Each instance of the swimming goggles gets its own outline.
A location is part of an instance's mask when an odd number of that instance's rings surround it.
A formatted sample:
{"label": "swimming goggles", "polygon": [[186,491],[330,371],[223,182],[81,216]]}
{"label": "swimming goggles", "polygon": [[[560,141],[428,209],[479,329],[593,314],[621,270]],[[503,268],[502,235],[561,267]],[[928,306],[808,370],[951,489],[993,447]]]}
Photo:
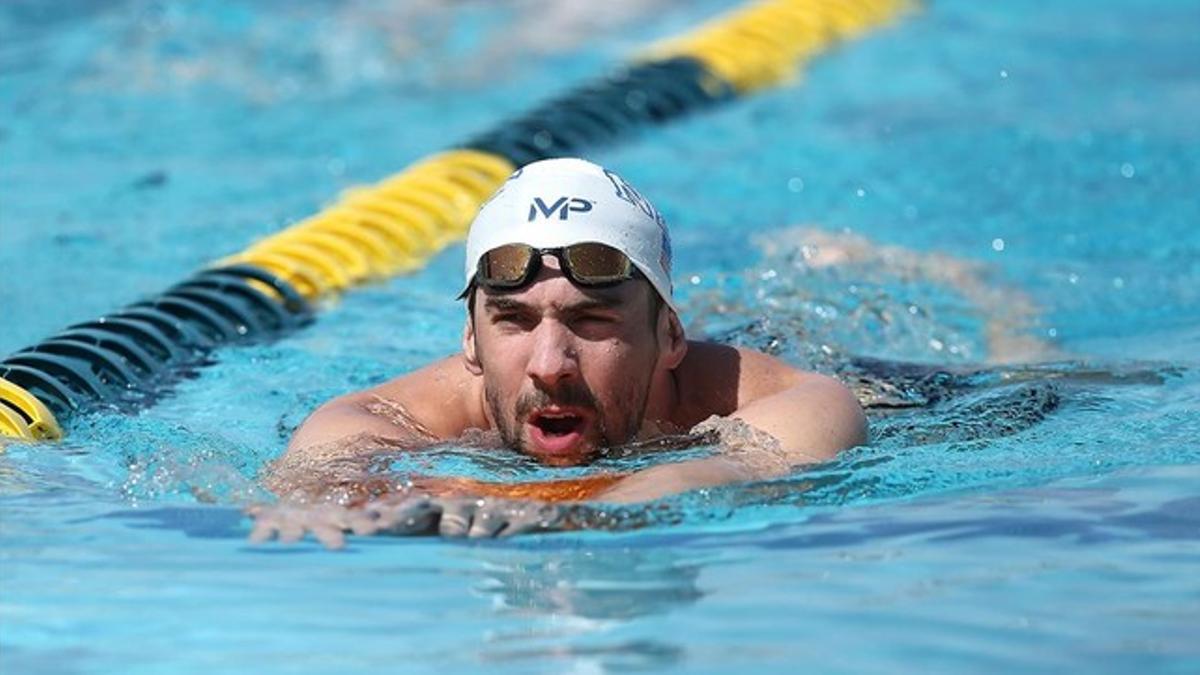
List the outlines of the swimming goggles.
{"label": "swimming goggles", "polygon": [[541,267],[543,255],[552,255],[557,258],[560,268],[569,280],[580,287],[599,287],[610,286],[640,276],[640,272],[632,263],[627,255],[612,246],[594,242],[585,242],[557,248],[537,248],[523,244],[507,244],[488,251],[480,258],[474,281],[489,290],[513,290],[525,286],[535,278]]}

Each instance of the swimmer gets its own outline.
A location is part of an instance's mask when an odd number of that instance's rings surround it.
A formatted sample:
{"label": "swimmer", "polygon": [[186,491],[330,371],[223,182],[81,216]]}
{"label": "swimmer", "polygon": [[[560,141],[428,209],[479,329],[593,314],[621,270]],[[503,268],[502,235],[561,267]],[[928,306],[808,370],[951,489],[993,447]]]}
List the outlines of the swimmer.
{"label": "swimmer", "polygon": [[[336,398],[317,409],[296,431],[284,455],[272,466],[266,483],[285,500],[279,505],[252,508],[254,539],[295,539],[310,531],[327,543],[340,545],[342,532],[492,536],[577,527],[571,507],[583,503],[634,504],[706,487],[779,477],[867,441],[866,419],[856,397],[836,379],[798,369],[757,351],[687,340],[672,293],[670,237],[664,219],[647,199],[614,172],[577,158],[538,161],[515,172],[478,212],[468,233],[462,295],[467,310],[460,353],[375,387]],[[288,506],[288,498],[348,484],[381,448],[410,452],[484,431],[501,443],[553,468],[585,465],[608,449],[688,432],[715,438],[713,456],[654,466],[624,475],[506,486],[463,479],[418,478],[398,491],[381,478],[372,485],[359,482],[341,496],[314,506]]]}

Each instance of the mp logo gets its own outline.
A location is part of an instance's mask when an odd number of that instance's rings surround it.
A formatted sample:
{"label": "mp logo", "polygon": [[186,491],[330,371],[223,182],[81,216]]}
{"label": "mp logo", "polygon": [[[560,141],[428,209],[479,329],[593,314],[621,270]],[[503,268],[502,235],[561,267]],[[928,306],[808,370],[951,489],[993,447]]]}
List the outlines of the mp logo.
{"label": "mp logo", "polygon": [[585,213],[591,211],[594,204],[588,200],[580,198],[562,196],[549,205],[539,197],[535,197],[530,205],[528,221],[532,222],[540,215],[549,220],[557,213],[560,220],[567,220],[570,213]]}

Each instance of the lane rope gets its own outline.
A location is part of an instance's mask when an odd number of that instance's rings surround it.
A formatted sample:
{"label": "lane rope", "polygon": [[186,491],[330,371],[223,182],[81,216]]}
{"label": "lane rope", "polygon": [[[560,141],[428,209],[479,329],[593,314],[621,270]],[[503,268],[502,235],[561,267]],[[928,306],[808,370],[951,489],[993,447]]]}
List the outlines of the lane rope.
{"label": "lane rope", "polygon": [[623,70],[575,88],[448,151],[432,155],[375,184],[347,190],[329,207],[218,262],[165,292],[98,319],[76,325],[0,361],[0,435],[33,441],[61,439],[62,430],[56,416],[101,406],[127,411],[144,407],[166,393],[182,369],[199,365],[204,355],[222,345],[276,338],[310,322],[315,302],[358,285],[417,270],[443,248],[461,239],[478,208],[519,166],[541,159],[579,154],[584,149],[615,142],[645,128],[794,79],[805,62],[833,45],[889,21],[915,5],[907,0],[767,0],[740,7],[687,33],[652,45]]}

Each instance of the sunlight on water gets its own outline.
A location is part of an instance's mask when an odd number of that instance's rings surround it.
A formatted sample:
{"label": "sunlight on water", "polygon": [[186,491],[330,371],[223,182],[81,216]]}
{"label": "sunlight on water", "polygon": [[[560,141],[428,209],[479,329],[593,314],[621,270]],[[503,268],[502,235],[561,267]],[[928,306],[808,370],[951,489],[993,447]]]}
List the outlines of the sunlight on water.
{"label": "sunlight on water", "polygon": [[[558,672],[636,669],[791,672],[799,660],[827,671],[880,672],[898,662],[950,672],[1060,671],[1191,672],[1196,670],[1200,390],[1198,144],[1194,6],[1173,0],[982,3],[938,0],[903,22],[816,60],[800,82],[656,129],[594,154],[651,195],[675,228],[677,290],[690,336],[759,349],[843,379],[867,408],[871,444],[775,480],[693,492],[645,507],[582,506],[573,517],[600,530],[464,544],[428,538],[351,537],[346,553],[330,554],[315,544],[250,546],[242,506],[276,498],[259,481],[302,420],[326,399],[379,383],[458,349],[463,307],[451,302],[461,282],[461,248],[452,248],[414,275],[365,287],[324,307],[316,323],[278,342],[218,351],[165,381],[163,395],[73,417],[61,446],[10,445],[0,456],[0,659],[13,672],[228,672],[256,663],[271,672],[327,672],[348,667]],[[0,349],[5,353],[163,289],[193,270],[311,213],[347,187],[379,178],[602,72],[651,40],[694,25],[728,3],[652,1],[546,6],[531,2],[279,3],[143,1],[58,5],[21,1],[0,5],[0,298]],[[369,463],[334,467],[350,476],[405,483],[446,475],[501,482],[595,477],[711,455],[720,441],[699,433],[612,449],[590,466],[554,470],[480,436],[413,454],[380,448]]]}

